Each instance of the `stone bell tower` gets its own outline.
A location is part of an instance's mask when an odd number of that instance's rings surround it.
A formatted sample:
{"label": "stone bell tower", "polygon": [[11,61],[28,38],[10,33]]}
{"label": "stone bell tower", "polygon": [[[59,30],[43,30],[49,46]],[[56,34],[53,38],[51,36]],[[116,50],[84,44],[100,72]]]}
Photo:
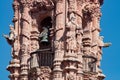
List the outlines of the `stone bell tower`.
{"label": "stone bell tower", "polygon": [[104,43],[103,41],[103,37],[99,34],[101,30],[100,29],[100,21],[101,13],[100,8],[103,3],[103,0],[14,0],[13,3],[14,15],[13,20],[14,26],[10,26],[10,31],[9,35],[4,35],[4,36],[8,42],[12,47],[12,59],[9,64],[7,68],[7,70],[11,72],[9,76],[10,80],[103,80],[105,77],[100,68],[100,63],[102,55],[102,47],[106,47],[109,46],[109,43]]}

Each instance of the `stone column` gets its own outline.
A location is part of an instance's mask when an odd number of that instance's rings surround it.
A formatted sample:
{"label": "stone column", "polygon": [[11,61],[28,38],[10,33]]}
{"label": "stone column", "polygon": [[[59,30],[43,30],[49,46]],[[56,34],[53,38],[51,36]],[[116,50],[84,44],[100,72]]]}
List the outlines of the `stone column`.
{"label": "stone column", "polygon": [[55,28],[56,32],[55,37],[55,44],[54,42],[55,48],[55,53],[53,67],[54,65],[53,74],[53,80],[63,80],[61,67],[61,63],[63,59],[64,51],[64,46],[63,48],[64,44],[63,41],[64,43],[63,39],[64,41],[63,35],[64,37],[64,33],[65,27],[64,29],[65,25],[65,0],[57,0],[56,5],[56,11],[55,9],[56,17],[56,24]]}
{"label": "stone column", "polygon": [[[68,8],[68,10],[66,14],[67,14],[67,17],[66,17],[68,21],[66,21],[66,27],[65,25],[66,29],[66,43],[65,47],[66,47],[63,64],[64,65],[63,69],[64,67],[64,74],[65,80],[77,80],[77,66],[79,62],[78,58],[78,54],[79,50],[78,51],[77,41],[79,36],[78,35],[80,28],[79,23],[78,25],[77,18],[78,16],[76,11],[77,9],[77,4],[76,0],[67,0],[68,5],[67,6],[66,8]],[[79,44],[79,48],[80,50],[80,46]]]}
{"label": "stone column", "polygon": [[19,43],[18,36],[19,36],[17,32],[18,32],[18,16],[19,12],[18,14],[19,8],[19,2],[18,4],[17,0],[14,0],[13,4],[14,14],[13,22],[14,24],[14,33],[16,37],[14,42],[12,46],[12,61],[11,59],[10,64],[7,69],[9,70],[11,74],[9,76],[10,79],[13,80],[18,80],[19,76],[20,62],[18,55],[19,57],[19,53],[20,47],[18,41]]}
{"label": "stone column", "polygon": [[78,62],[79,60],[77,71],[77,80],[83,80],[83,60],[82,55],[83,57],[82,47],[83,49],[82,42],[83,33],[82,22],[82,7],[81,9],[82,2],[79,0],[77,2],[77,22],[79,27],[78,27],[76,31],[77,39],[78,55]]}
{"label": "stone column", "polygon": [[[91,4],[87,2],[86,1],[86,5],[83,7],[82,11],[83,9],[83,18],[84,22],[83,27],[83,36],[82,40],[83,46],[83,56],[86,56],[84,57],[83,58],[84,63],[83,61],[84,65],[83,64],[84,68],[83,70],[84,72],[85,73],[90,71],[90,67],[88,63],[91,62],[91,58],[86,57],[89,56],[91,56],[91,51],[92,37],[92,23],[91,10]],[[85,74],[84,76],[86,76]]]}
{"label": "stone column", "polygon": [[92,26],[93,24],[92,29],[92,44],[93,42],[92,47],[92,51],[93,55],[95,55],[96,56],[98,60],[96,64],[96,67],[97,71],[96,69],[97,72],[101,70],[99,68],[100,66],[101,55],[102,55],[101,49],[103,45],[103,42],[100,40],[102,40],[99,33],[100,33],[100,24],[99,26],[100,22],[99,24],[101,14],[100,10],[100,6],[97,2],[97,4],[94,4],[93,12],[92,17]]}
{"label": "stone column", "polygon": [[25,2],[27,1],[23,1],[22,4],[23,8],[22,19],[22,24],[21,28],[22,26],[22,31],[21,36],[22,40],[21,45],[22,43],[21,48],[21,67],[20,80],[28,80],[28,66],[27,62],[30,55],[29,54],[29,46],[30,32],[30,22],[29,24],[30,19],[29,8],[28,9],[29,5],[29,4]]}
{"label": "stone column", "polygon": [[38,36],[38,34],[39,36],[38,31],[35,31],[32,27],[32,29],[34,33],[32,34],[31,35],[31,51],[29,52],[31,52],[30,56],[31,54],[30,65],[31,70],[32,68],[36,68],[40,66],[39,65],[38,60],[39,60],[37,56],[38,56],[38,53],[32,53],[38,50],[39,48]]}
{"label": "stone column", "polygon": [[13,20],[14,26],[15,31],[16,39],[13,46],[13,59],[15,59],[19,60],[19,56],[18,58],[19,54],[20,46],[19,41],[20,43],[19,39],[20,35],[19,37],[19,26],[17,25],[19,25],[18,21],[19,17],[19,3],[15,0],[14,0],[13,5],[14,12],[14,16]]}
{"label": "stone column", "polygon": [[[87,27],[89,28],[85,30],[84,29],[83,36],[83,40],[82,38],[83,44],[83,55],[86,56],[91,56],[91,48],[92,40],[91,27],[90,29],[91,25],[91,21],[90,23],[88,22],[86,26]],[[88,62],[91,60],[88,59],[87,58],[85,63],[87,63],[83,66],[86,66],[85,71],[89,71],[89,69]],[[84,61],[85,61],[85,60],[84,59]]]}

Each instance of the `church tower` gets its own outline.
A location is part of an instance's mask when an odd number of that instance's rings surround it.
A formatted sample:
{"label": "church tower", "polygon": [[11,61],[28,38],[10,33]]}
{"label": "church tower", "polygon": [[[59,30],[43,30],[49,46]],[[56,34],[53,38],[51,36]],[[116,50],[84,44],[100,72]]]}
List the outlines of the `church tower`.
{"label": "church tower", "polygon": [[106,77],[105,76],[100,68],[100,64],[102,55],[102,48],[110,45],[109,43],[105,43],[103,42],[103,38],[100,34],[101,28],[100,30],[101,5],[103,4],[103,0],[14,0],[13,3],[14,15],[13,20],[14,26],[10,25],[10,31],[9,35],[4,35],[4,36],[9,44],[11,45],[12,49],[12,59],[9,64],[7,68],[8,71],[10,71],[10,75],[9,76],[10,80],[102,80]]}

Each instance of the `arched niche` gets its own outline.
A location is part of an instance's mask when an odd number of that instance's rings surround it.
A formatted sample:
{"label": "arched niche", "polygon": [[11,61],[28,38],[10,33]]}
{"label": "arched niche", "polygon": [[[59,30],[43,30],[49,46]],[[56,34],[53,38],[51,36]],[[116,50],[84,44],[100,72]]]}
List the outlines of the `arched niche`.
{"label": "arched niche", "polygon": [[[54,48],[50,45],[54,45],[53,44],[52,40],[53,41],[51,37],[50,36],[50,30],[48,29],[52,28],[53,24],[52,26],[52,20],[51,16],[41,16],[43,17],[39,17],[41,18],[37,20],[38,27],[36,27],[38,30],[39,34],[38,38],[40,39],[38,39],[39,49],[38,49],[35,51],[31,53],[30,63],[30,67],[32,68],[36,67],[47,66],[51,68],[52,70],[53,65],[52,67],[54,52],[53,54],[52,48]],[[44,38],[44,36],[40,37],[41,34],[44,33],[44,29],[47,29],[47,33],[46,31],[45,36],[48,36]],[[46,40],[44,42],[44,39],[48,39]],[[43,38],[43,42],[42,40]]]}
{"label": "arched niche", "polygon": [[40,49],[44,49],[51,48],[51,42],[52,44],[51,40],[52,40],[50,36],[50,28],[52,28],[52,18],[49,16],[46,17],[40,21],[38,29],[39,29],[39,34],[40,32],[39,37],[39,43]]}

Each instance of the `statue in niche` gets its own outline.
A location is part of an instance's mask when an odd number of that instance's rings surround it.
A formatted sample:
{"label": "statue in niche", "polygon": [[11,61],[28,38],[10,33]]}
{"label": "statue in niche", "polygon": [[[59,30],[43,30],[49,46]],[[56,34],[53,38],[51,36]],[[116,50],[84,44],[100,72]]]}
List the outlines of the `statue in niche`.
{"label": "statue in niche", "polygon": [[41,32],[39,36],[40,40],[40,44],[41,42],[44,46],[44,44],[47,45],[49,41],[48,38],[49,34],[48,36],[49,31],[47,27],[43,27],[43,31]]}
{"label": "statue in niche", "polygon": [[9,25],[10,27],[10,31],[9,35],[3,35],[6,39],[9,44],[12,45],[13,45],[14,42],[17,37],[17,33],[16,35],[13,25]]}
{"label": "statue in niche", "polygon": [[76,30],[77,26],[75,22],[75,18],[76,20],[74,13],[70,13],[69,16],[69,21],[66,26],[67,30],[67,36],[66,34],[67,38],[67,48],[68,52],[70,52],[74,53],[74,52],[76,49]]}

